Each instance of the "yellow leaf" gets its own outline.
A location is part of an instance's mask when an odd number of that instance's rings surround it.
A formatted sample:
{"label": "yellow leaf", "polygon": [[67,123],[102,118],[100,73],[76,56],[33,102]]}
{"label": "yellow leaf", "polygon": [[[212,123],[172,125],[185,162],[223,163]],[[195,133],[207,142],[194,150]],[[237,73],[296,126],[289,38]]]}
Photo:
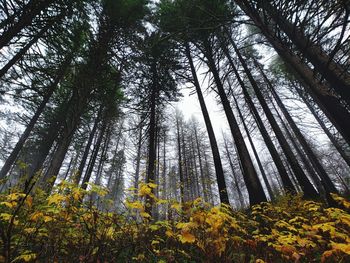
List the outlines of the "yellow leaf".
{"label": "yellow leaf", "polygon": [[181,210],[181,204],[179,203],[175,203],[171,205],[171,208],[176,210],[179,211]]}
{"label": "yellow leaf", "polygon": [[113,227],[109,227],[106,232],[106,236],[111,239],[113,238],[113,236],[114,232],[115,232]]}
{"label": "yellow leaf", "polygon": [[165,233],[166,236],[169,237],[173,237],[174,235],[173,231],[169,230],[168,229]]}
{"label": "yellow leaf", "polygon": [[30,220],[35,221],[36,221],[40,218],[43,217],[43,213],[41,212],[35,211],[37,212],[35,212],[30,216]]}
{"label": "yellow leaf", "polygon": [[181,243],[194,243],[196,239],[195,240],[195,236],[190,233],[185,231],[186,232],[184,232],[179,235],[179,239]]}
{"label": "yellow leaf", "polygon": [[65,196],[58,194],[54,194],[50,196],[49,196],[47,200],[48,201],[48,205],[54,204],[58,204],[65,200],[66,198]]}
{"label": "yellow leaf", "polygon": [[9,207],[7,208],[12,208],[18,203],[14,202],[1,202],[0,205],[3,205]]}
{"label": "yellow leaf", "polygon": [[152,188],[145,184],[144,184],[140,186],[139,193],[140,196],[146,196],[151,194],[152,192]]}
{"label": "yellow leaf", "polygon": [[1,213],[0,216],[0,218],[4,220],[5,221],[9,221],[12,217],[12,215],[10,214],[5,213]]}
{"label": "yellow leaf", "polygon": [[45,223],[48,222],[52,221],[54,219],[52,217],[48,216],[44,216],[43,219]]}
{"label": "yellow leaf", "polygon": [[147,186],[153,189],[157,188],[157,184],[152,183],[148,183]]}
{"label": "yellow leaf", "polygon": [[256,259],[255,263],[265,263],[265,261],[261,259]]}
{"label": "yellow leaf", "polygon": [[37,256],[36,255],[35,253],[29,253],[31,254],[27,254],[21,255],[15,258],[12,262],[29,262],[35,260]]}
{"label": "yellow leaf", "polygon": [[350,255],[350,244],[336,243],[332,243],[332,248],[336,250],[339,250],[349,255]]}
{"label": "yellow leaf", "polygon": [[25,201],[25,202],[29,208],[31,208],[33,203],[33,198],[31,196],[27,196],[26,200]]}
{"label": "yellow leaf", "polygon": [[140,201],[136,201],[134,202],[126,202],[126,206],[131,209],[137,209],[142,210],[144,209],[143,205]]}
{"label": "yellow leaf", "polygon": [[141,212],[140,215],[144,218],[150,218],[151,217],[150,214],[149,214],[146,212]]}

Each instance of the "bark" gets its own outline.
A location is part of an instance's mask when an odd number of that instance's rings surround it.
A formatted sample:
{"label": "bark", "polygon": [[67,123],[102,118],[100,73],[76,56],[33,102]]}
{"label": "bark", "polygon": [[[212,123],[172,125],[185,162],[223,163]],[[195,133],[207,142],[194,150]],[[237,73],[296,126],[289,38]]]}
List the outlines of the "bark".
{"label": "bark", "polygon": [[245,207],[244,198],[241,190],[239,184],[237,176],[231,156],[228,145],[227,140],[224,135],[224,146],[227,159],[228,159],[231,170],[234,183],[235,187],[236,187],[239,198],[240,207],[243,208]]}
{"label": "bark", "polygon": [[90,156],[90,161],[89,166],[84,176],[81,186],[82,189],[87,189],[87,187],[91,177],[96,161],[102,142],[104,137],[107,126],[108,120],[105,119],[100,130],[100,133],[96,143],[91,157]]}
{"label": "bark", "polygon": [[76,177],[74,178],[74,182],[75,184],[79,184],[80,181],[82,176],[83,171],[85,167],[86,163],[90,150],[91,146],[97,130],[100,119],[103,106],[100,106],[100,108],[96,118],[92,129],[89,135],[89,137],[81,160],[77,171],[76,173]]}
{"label": "bark", "polygon": [[196,127],[194,130],[195,136],[196,146],[198,154],[198,160],[199,164],[200,174],[202,189],[204,200],[206,202],[210,201],[208,199],[208,198],[206,186],[204,175],[204,171],[203,164],[202,160],[201,151],[200,145],[197,132],[197,131]]}
{"label": "bark", "polygon": [[304,151],[307,155],[318,174],[322,180],[322,184],[327,193],[336,193],[338,192],[335,186],[329,177],[327,173],[318,159],[318,158],[308,143],[286,108],[277,93],[274,87],[263,71],[260,66],[256,63],[262,75],[278,105],[293,131],[293,132],[301,145]]}
{"label": "bark", "polygon": [[266,201],[266,197],[250,156],[237,122],[233,113],[222,83],[213,58],[213,53],[212,48],[209,43],[205,43],[205,55],[208,61],[209,68],[213,75],[218,91],[230,128],[233,137],[236,145],[238,154],[242,164],[244,180],[246,184],[249,196],[250,204],[253,205],[262,202]]}
{"label": "bark", "polygon": [[182,204],[184,201],[184,182],[183,169],[182,164],[183,166],[182,156],[181,141],[180,130],[180,126],[179,119],[180,118],[176,117],[177,139],[178,159],[179,172],[180,186],[180,199]]}
{"label": "bark", "polygon": [[315,198],[319,195],[316,190],[310,182],[292,151],[281,130],[266,102],[264,96],[263,96],[259,87],[251,73],[245,61],[241,55],[237,47],[233,41],[230,42],[234,48],[240,62],[244,69],[245,74],[247,75],[250,82],[258,99],[271,126],[274,131],[279,142],[286,156],[288,161],[291,165],[291,167],[299,183],[303,190],[305,198]]}
{"label": "bark", "polygon": [[137,147],[136,163],[135,174],[134,182],[135,194],[135,200],[137,197],[137,190],[139,187],[139,182],[140,168],[141,158],[142,140],[142,127],[139,127],[139,131]]}
{"label": "bark", "polygon": [[245,122],[245,120],[238,103],[235,97],[233,95],[233,98],[235,102],[236,108],[240,118],[245,131],[247,135],[248,140],[252,148],[254,156],[256,160],[260,171],[268,192],[271,199],[272,201],[274,198],[274,194],[271,187],[266,174],[263,167],[258,154],[255,147],[254,143],[252,139],[248,128]]}
{"label": "bark", "polygon": [[242,8],[251,18],[255,24],[262,32],[279,55],[293,70],[296,77],[303,85],[329,119],[338,130],[350,146],[350,125],[346,125],[350,122],[350,113],[340,102],[335,96],[330,93],[331,87],[326,84],[322,84],[316,81],[314,77],[313,70],[306,64],[285,45],[279,41],[264,23],[259,16],[255,16],[249,12],[251,11],[242,7]]}
{"label": "bark", "polygon": [[231,57],[226,47],[222,47],[229,61],[230,65],[233,70],[236,77],[242,89],[244,97],[255,120],[266,145],[272,158],[281,178],[284,189],[292,193],[297,192],[291,180],[280,156],[276,149],[268,132],[257,110],[244,82],[240,76],[236,67],[233,62]]}
{"label": "bark", "polygon": [[50,4],[54,1],[52,0],[31,0],[24,9],[21,16],[18,18],[17,22],[4,31],[0,37],[0,49],[9,44],[9,43],[14,37],[20,33],[20,31],[31,24],[35,17],[39,15],[43,10],[47,9]]}
{"label": "bark", "polygon": [[226,184],[220,155],[215,135],[210,118],[205,102],[201,89],[195,68],[193,62],[190,51],[189,45],[190,44],[186,43],[186,54],[191,70],[195,88],[196,90],[201,109],[205,123],[209,139],[212,152],[217,182],[219,191],[219,195],[221,203],[229,204],[229,200],[227,192]]}
{"label": "bark", "polygon": [[38,107],[35,113],[28,124],[27,124],[26,128],[19,139],[8,158],[7,159],[0,172],[0,180],[4,178],[7,174],[16,160],[19,154],[38,120],[45,108],[48,102],[55,91],[57,87],[63,78],[72,60],[72,56],[68,56],[58,71],[57,75],[52,84],[48,87],[45,95],[44,96],[42,101]]}

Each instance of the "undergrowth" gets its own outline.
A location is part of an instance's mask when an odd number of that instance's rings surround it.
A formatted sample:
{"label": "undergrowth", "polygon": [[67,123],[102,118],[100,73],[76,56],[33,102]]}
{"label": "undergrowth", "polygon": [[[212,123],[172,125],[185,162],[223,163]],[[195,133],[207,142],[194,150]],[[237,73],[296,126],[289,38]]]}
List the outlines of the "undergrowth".
{"label": "undergrowth", "polygon": [[[15,189],[0,195],[0,247],[1,251],[0,262],[261,262],[350,262],[350,201],[336,195],[332,196],[338,204],[338,208],[328,207],[321,203],[303,200],[300,196],[285,196],[275,203],[263,203],[254,206],[248,211],[232,211],[228,206],[213,207],[199,199],[182,205],[174,201],[159,200],[151,193],[156,184],[142,184],[135,199],[125,202],[125,209],[118,213],[108,212],[108,202],[99,205],[99,209],[89,201],[92,195],[106,196],[107,191],[93,185],[88,192],[64,181],[48,196],[42,191],[36,190],[35,195],[27,195]],[[142,202],[146,197],[162,208],[167,208],[168,213],[158,215],[162,220],[153,219]]]}

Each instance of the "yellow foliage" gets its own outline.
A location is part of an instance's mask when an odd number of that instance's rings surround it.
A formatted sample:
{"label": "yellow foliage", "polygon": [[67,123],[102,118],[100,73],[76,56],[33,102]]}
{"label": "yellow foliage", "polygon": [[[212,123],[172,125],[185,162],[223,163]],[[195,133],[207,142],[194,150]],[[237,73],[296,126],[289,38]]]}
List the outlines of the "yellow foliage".
{"label": "yellow foliage", "polygon": [[181,243],[194,243],[196,239],[195,236],[190,233],[186,231],[184,231],[178,236]]}

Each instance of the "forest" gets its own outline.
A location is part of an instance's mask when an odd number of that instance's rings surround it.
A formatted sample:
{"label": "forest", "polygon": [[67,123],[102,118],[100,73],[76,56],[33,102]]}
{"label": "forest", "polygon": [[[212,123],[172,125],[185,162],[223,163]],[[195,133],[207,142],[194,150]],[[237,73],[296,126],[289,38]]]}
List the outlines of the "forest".
{"label": "forest", "polygon": [[155,262],[247,262],[251,263],[278,262],[350,262],[350,2],[346,0],[36,0],[0,0],[0,262]]}

